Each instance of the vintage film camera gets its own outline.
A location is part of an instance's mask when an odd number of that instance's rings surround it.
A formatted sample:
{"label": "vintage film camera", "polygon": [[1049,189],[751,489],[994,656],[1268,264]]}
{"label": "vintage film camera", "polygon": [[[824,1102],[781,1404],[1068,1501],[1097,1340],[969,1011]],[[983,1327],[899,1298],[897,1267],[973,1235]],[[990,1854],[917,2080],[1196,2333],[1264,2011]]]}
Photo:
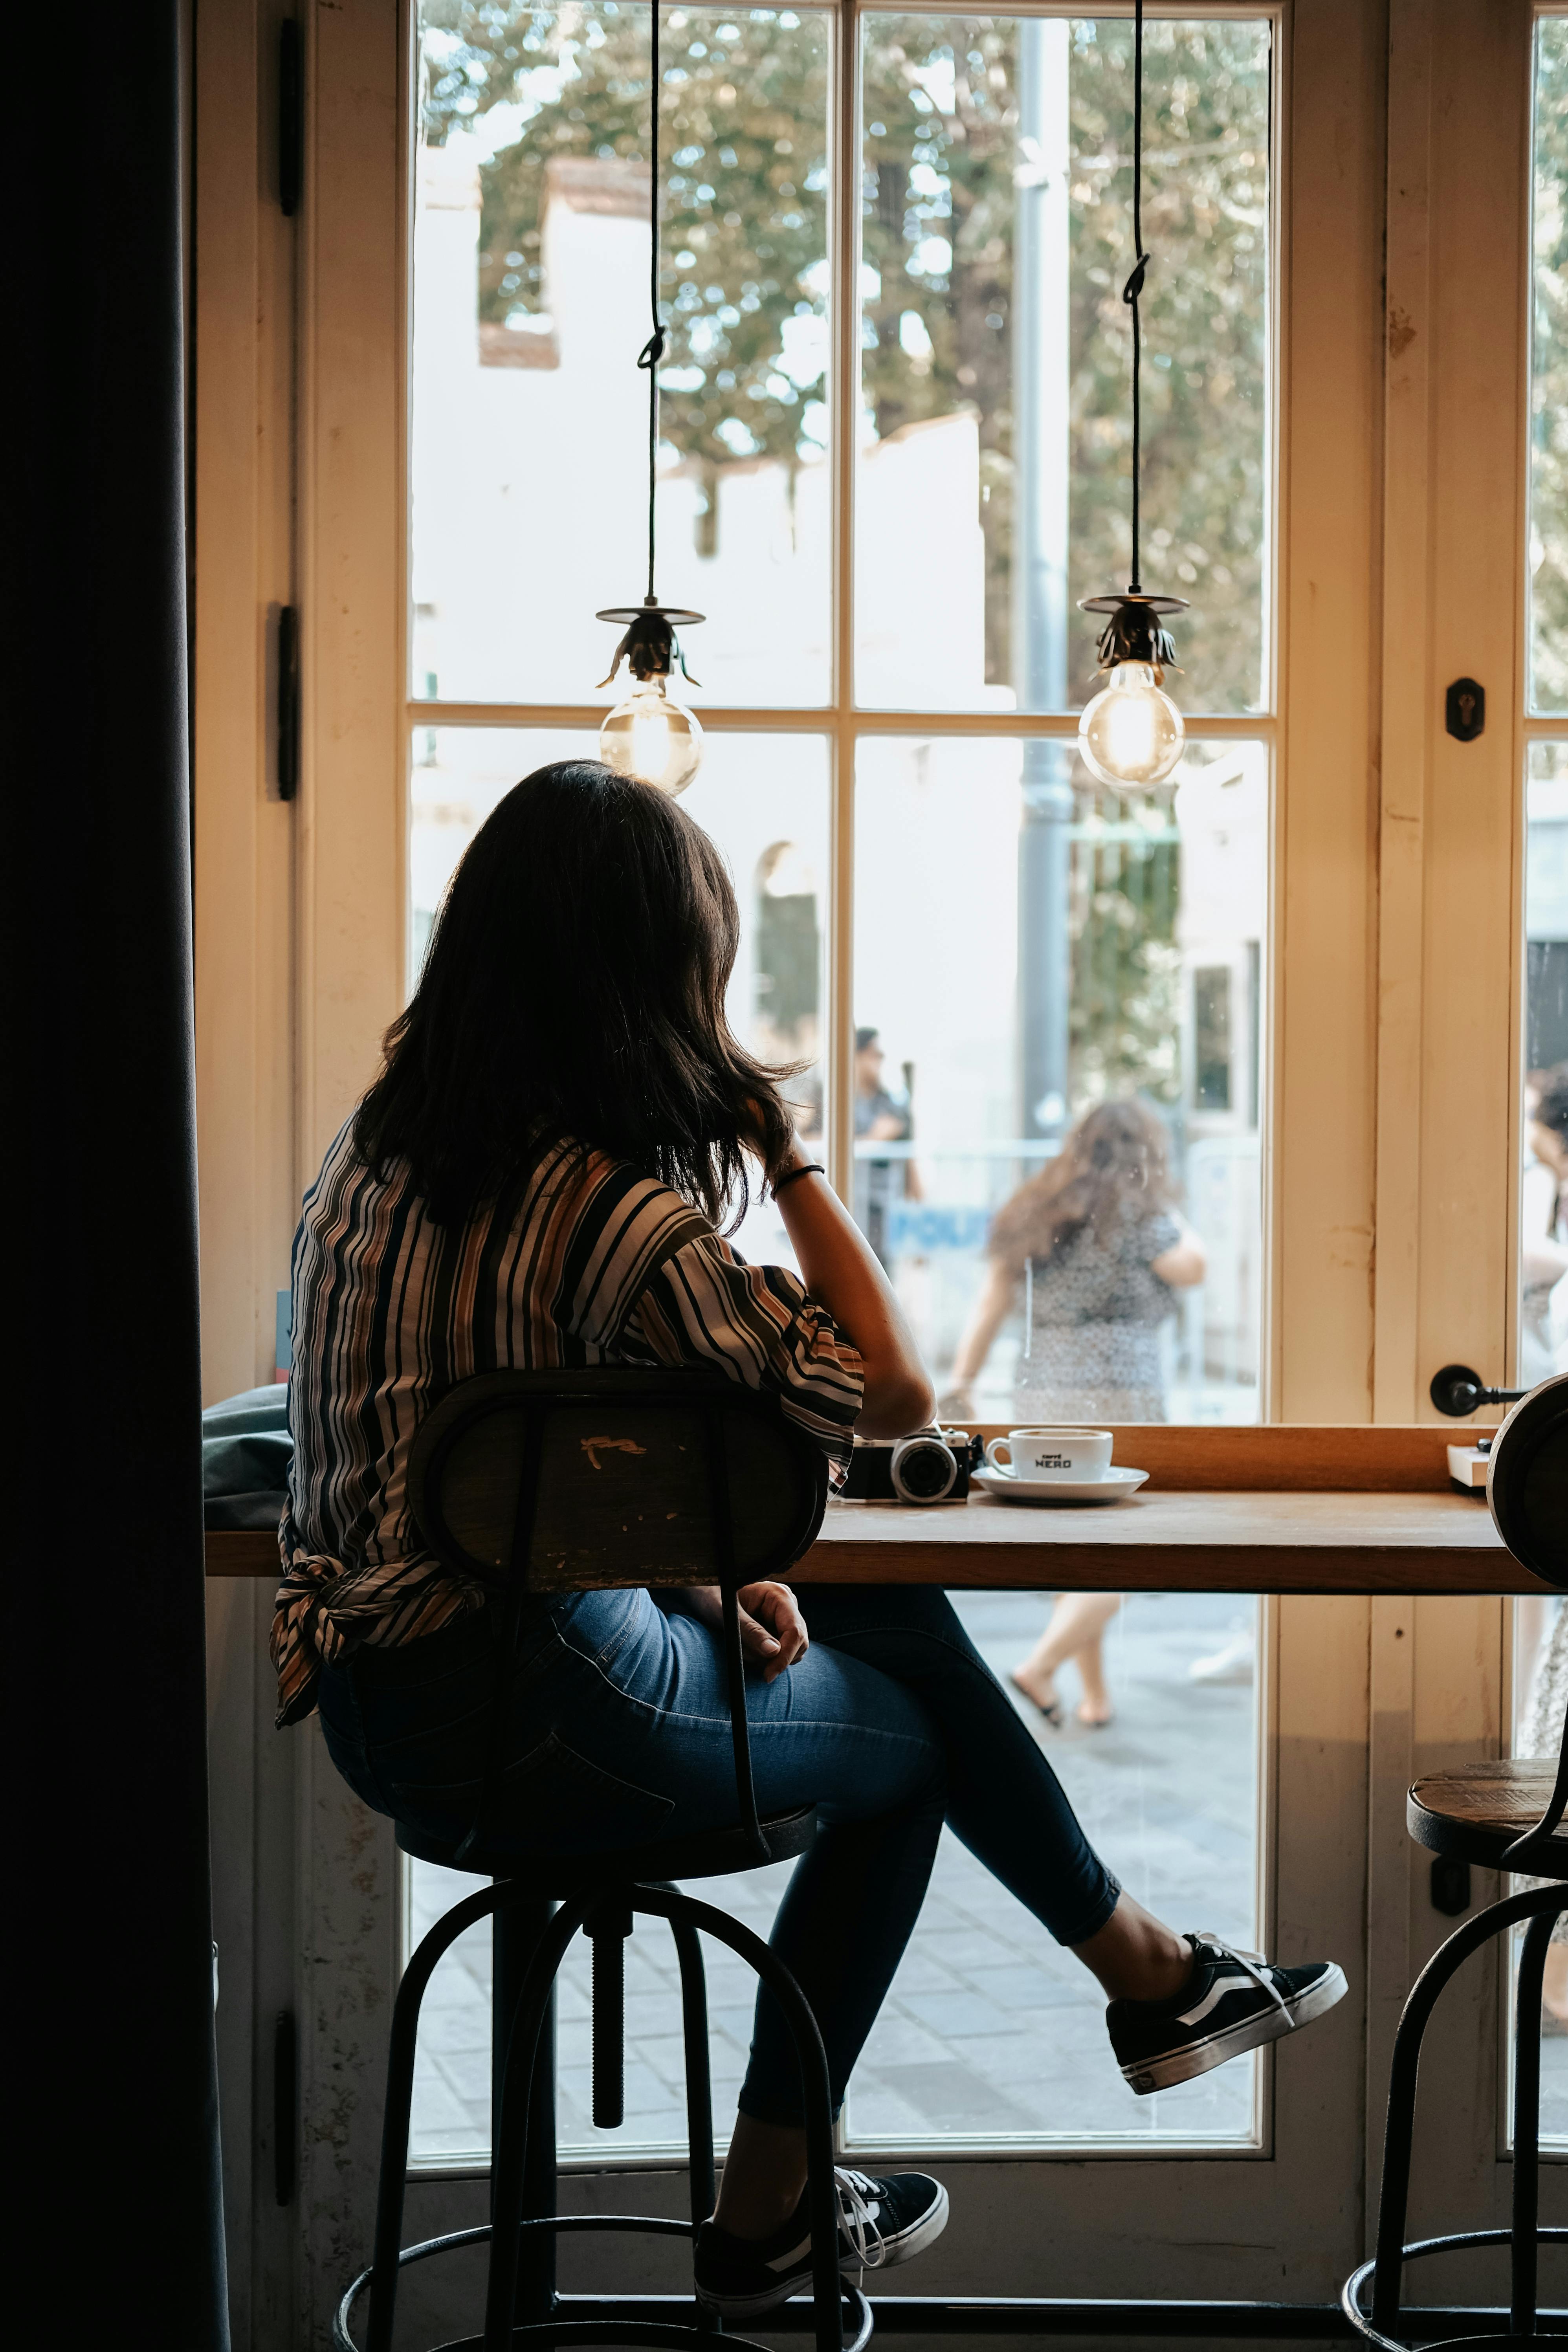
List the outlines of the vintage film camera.
{"label": "vintage film camera", "polygon": [[962,1430],[931,1427],[896,1440],[856,1439],[846,1485],[839,1491],[839,1498],[896,1503],[919,1507],[964,1499],[969,1492],[970,1474],[984,1459],[984,1441]]}

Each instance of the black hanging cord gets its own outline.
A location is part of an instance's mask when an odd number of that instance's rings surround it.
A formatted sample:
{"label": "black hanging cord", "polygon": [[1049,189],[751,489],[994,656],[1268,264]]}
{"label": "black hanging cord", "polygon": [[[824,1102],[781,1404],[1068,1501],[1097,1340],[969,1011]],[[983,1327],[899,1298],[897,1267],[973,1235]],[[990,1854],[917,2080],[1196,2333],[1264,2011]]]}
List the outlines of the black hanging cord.
{"label": "black hanging cord", "polygon": [[650,8],[650,305],[652,332],[638,359],[637,366],[649,373],[647,538],[648,551],[647,603],[657,602],[655,584],[656,523],[655,516],[659,404],[658,370],[665,352],[666,339],[659,310],[659,114],[661,85],[659,16],[658,0],[653,0]]}
{"label": "black hanging cord", "polygon": [[1132,343],[1131,408],[1131,593],[1141,593],[1140,533],[1141,444],[1141,333],[1139,302],[1150,257],[1143,248],[1141,215],[1143,60],[1143,0],[1134,0],[1134,48],[1132,224],[1135,252],[1134,267],[1124,286],[1122,299],[1131,310]]}

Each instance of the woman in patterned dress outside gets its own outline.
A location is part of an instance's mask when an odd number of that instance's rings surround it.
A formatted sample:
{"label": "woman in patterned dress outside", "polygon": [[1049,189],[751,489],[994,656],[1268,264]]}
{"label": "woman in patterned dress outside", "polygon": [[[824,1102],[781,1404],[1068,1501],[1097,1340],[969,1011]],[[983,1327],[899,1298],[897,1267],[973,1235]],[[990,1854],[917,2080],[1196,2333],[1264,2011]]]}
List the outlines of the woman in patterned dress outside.
{"label": "woman in patterned dress outside", "polygon": [[[1174,1310],[1174,1291],[1202,1282],[1206,1265],[1202,1242],[1176,1211],[1163,1125],[1155,1113],[1133,1099],[1100,1104],[1074,1123],[1058,1154],[1005,1203],[992,1227],[990,1276],[957,1352],[946,1410],[961,1415],[971,1411],[971,1391],[999,1330],[1022,1295],[1025,1329],[1016,1374],[1018,1425],[1163,1421],[1167,1418],[1158,1329]],[[1121,1604],[1117,1593],[1061,1594],[1042,1639],[1010,1677],[1055,1727],[1062,1722],[1054,1677],[1067,1660],[1075,1662],[1083,1689],[1076,1717],[1087,1728],[1103,1728],[1113,1717],[1101,1653],[1104,1629]]]}
{"label": "woman in patterned dress outside", "polygon": [[[1515,1743],[1515,1755],[1521,1759],[1538,1759],[1555,1763],[1561,1747],[1568,1705],[1568,1602],[1557,1597],[1544,1603],[1532,1599],[1515,1604],[1521,1612],[1549,1607],[1552,1612],[1551,1624],[1527,1677],[1528,1695]],[[1548,1952],[1542,1988],[1542,2029],[1557,2037],[1568,2033],[1568,1914],[1556,1921]],[[1547,1881],[1516,1880],[1516,1889]]]}

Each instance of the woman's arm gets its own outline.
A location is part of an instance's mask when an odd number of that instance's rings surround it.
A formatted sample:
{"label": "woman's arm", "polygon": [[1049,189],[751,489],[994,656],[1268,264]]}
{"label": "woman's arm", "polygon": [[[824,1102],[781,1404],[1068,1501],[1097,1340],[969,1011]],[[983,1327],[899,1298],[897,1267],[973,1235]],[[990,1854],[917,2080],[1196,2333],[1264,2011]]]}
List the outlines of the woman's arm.
{"label": "woman's arm", "polygon": [[1539,1160],[1524,1169],[1521,1184],[1521,1278],[1526,1290],[1550,1290],[1568,1269],[1568,1248],[1553,1237],[1560,1213],[1557,1181],[1552,1170]]}
{"label": "woman's arm", "polygon": [[967,1390],[984,1366],[999,1329],[1012,1307],[1016,1291],[1016,1278],[999,1260],[992,1260],[985,1283],[958,1346],[952,1370],[952,1390],[955,1396]]}
{"label": "woman's arm", "polygon": [[[863,1403],[855,1429],[869,1437],[900,1436],[927,1423],[935,1410],[934,1390],[906,1319],[879,1261],[824,1176],[809,1173],[785,1185],[775,1198],[808,1292],[822,1304],[859,1354],[864,1367]],[[775,1180],[806,1162],[806,1154],[796,1141],[773,1173]]]}
{"label": "woman's arm", "polygon": [[1151,1271],[1172,1288],[1192,1286],[1203,1282],[1206,1272],[1206,1257],[1202,1241],[1184,1219],[1176,1218],[1180,1229],[1178,1240],[1151,1261]]}

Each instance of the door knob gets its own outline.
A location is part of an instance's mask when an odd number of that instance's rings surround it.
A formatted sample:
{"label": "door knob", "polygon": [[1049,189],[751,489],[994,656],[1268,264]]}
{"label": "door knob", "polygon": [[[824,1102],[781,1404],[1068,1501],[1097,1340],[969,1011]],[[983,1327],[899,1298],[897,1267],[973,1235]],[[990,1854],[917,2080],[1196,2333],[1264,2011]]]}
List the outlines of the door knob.
{"label": "door knob", "polygon": [[1429,1387],[1430,1401],[1438,1412],[1448,1417],[1464,1417],[1483,1406],[1514,1402],[1530,1392],[1526,1390],[1486,1386],[1469,1367],[1449,1363],[1434,1375]]}

